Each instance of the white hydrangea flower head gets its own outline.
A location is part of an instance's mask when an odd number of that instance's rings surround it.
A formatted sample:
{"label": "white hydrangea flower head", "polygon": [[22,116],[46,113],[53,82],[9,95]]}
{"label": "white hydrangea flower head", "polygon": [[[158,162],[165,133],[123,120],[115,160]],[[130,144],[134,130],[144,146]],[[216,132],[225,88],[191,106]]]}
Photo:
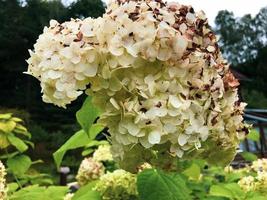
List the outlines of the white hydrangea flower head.
{"label": "white hydrangea flower head", "polygon": [[252,175],[246,176],[241,178],[238,183],[239,185],[245,192],[254,191],[261,192],[259,193],[267,195],[267,172],[265,171],[257,171],[257,175],[255,177],[251,176]]}
{"label": "white hydrangea flower head", "polygon": [[145,170],[146,169],[152,169],[153,167],[148,163],[143,163],[142,165],[138,167],[138,172],[141,172]]}
{"label": "white hydrangea flower head", "polygon": [[94,25],[98,21],[88,18],[83,21],[81,20],[73,20],[60,24],[56,20],[51,20],[49,28],[45,27],[44,32],[38,39],[36,44],[34,46],[34,51],[30,51],[31,56],[27,62],[29,63],[28,73],[34,76],[40,80],[41,84],[44,102],[53,103],[56,105],[64,107],[84,92],[81,91],[86,89],[86,85],[89,84],[88,78],[96,75],[99,63],[99,58],[93,45],[95,41],[95,37],[91,30]]}
{"label": "white hydrangea flower head", "polygon": [[238,184],[245,192],[254,191],[256,188],[255,178],[252,176],[246,176],[242,178],[238,181]]}
{"label": "white hydrangea flower head", "polygon": [[1,161],[0,162],[0,199],[3,200],[7,200],[7,192],[6,181],[5,177],[6,175],[6,171],[5,167]]}
{"label": "white hydrangea flower head", "polygon": [[137,190],[136,183],[137,179],[136,175],[130,173],[120,169],[118,170],[113,171],[115,172],[109,172],[105,175],[101,176],[99,181],[96,185],[94,189],[100,193],[103,200],[133,200],[137,199]]}
{"label": "white hydrangea flower head", "polygon": [[81,186],[85,185],[91,181],[99,179],[105,172],[105,168],[101,162],[98,162],[94,160],[91,158],[86,158],[81,162],[76,178],[77,180],[79,185]]}
{"label": "white hydrangea flower head", "polygon": [[267,172],[265,171],[259,171],[257,177],[258,182],[257,183],[257,191],[261,191],[259,192],[266,194],[267,196]]}
{"label": "white hydrangea flower head", "polygon": [[[94,104],[104,110],[98,122],[109,128],[112,144],[112,152],[114,159],[127,169],[131,168],[137,170],[137,165],[147,162],[151,164],[155,154],[159,153],[169,160],[173,158],[203,158],[209,161],[225,165],[229,163],[234,157],[239,140],[247,131],[247,127],[243,122],[242,116],[245,104],[239,101],[237,90],[239,83],[232,74],[218,47],[216,36],[209,28],[208,22],[203,12],[195,12],[191,6],[186,6],[175,3],[165,3],[160,0],[123,1],[117,0],[109,4],[103,17],[95,19],[74,20],[60,24],[55,21],[51,21],[50,25],[38,39],[28,61],[29,65],[28,73],[39,79],[41,83],[44,101],[64,107],[79,96],[85,89],[87,94],[93,96]],[[133,151],[142,157],[135,161],[127,162]],[[129,163],[134,166],[127,167]]]}
{"label": "white hydrangea flower head", "polygon": [[93,160],[94,160],[98,162],[114,161],[113,160],[113,159],[110,148],[110,145],[100,145],[97,149],[93,154]]}
{"label": "white hydrangea flower head", "polygon": [[262,159],[258,159],[252,162],[251,168],[255,171],[257,172],[259,171],[263,172],[267,172],[267,159],[263,158]]}

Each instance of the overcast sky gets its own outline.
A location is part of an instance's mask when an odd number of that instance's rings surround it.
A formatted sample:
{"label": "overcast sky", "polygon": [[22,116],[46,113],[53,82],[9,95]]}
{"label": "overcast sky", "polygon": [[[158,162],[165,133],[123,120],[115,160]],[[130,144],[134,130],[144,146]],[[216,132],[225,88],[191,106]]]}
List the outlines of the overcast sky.
{"label": "overcast sky", "polygon": [[[201,10],[205,11],[205,12],[208,17],[209,21],[211,25],[214,25],[214,20],[218,12],[218,11],[227,9],[225,10],[233,11],[235,15],[239,17],[249,13],[253,15],[253,16],[259,12],[260,8],[267,6],[267,0],[167,0],[170,1],[176,1],[182,4],[188,5],[192,5],[195,9],[196,10]],[[63,0],[63,2],[72,2],[76,0],[74,0]],[[110,0],[102,0],[107,3]]]}
{"label": "overcast sky", "polygon": [[215,0],[179,0],[178,2],[182,4],[186,4],[191,5],[195,8],[195,10],[204,10],[209,20],[212,25],[214,24],[214,20],[219,10],[226,10],[233,11],[234,15],[240,17],[249,13],[253,15],[253,16],[258,13],[261,8],[267,6],[267,0]]}

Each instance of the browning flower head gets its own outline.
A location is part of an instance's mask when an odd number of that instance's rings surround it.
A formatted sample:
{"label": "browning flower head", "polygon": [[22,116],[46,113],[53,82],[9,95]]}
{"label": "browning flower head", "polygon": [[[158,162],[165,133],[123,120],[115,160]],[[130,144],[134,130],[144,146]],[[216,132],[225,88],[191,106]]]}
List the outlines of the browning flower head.
{"label": "browning flower head", "polygon": [[102,163],[95,161],[91,158],[85,158],[80,165],[76,178],[80,186],[81,186],[85,185],[91,181],[98,179],[99,179],[100,175],[101,176],[105,173],[105,169]]}
{"label": "browning flower head", "polygon": [[[133,165],[141,164],[145,162],[151,163],[152,155],[163,150],[171,157],[190,158],[197,156],[208,160],[225,164],[232,160],[240,137],[248,127],[243,122],[242,114],[245,104],[238,102],[237,88],[238,82],[230,72],[227,62],[223,59],[218,46],[216,37],[210,29],[204,12],[195,12],[191,6],[186,6],[175,3],[165,3],[159,0],[155,1],[142,1],[113,1],[109,4],[103,17],[95,19],[74,20],[60,24],[55,21],[51,21],[50,25],[39,38],[28,62],[29,66],[28,73],[39,79],[41,83],[44,101],[64,107],[79,96],[85,90],[88,95],[92,95],[95,104],[104,109],[99,122],[108,127],[111,135],[113,156],[118,161],[123,164],[131,152],[139,153],[142,157]],[[152,150],[151,156],[142,152]],[[86,89],[89,84],[91,89]]]}

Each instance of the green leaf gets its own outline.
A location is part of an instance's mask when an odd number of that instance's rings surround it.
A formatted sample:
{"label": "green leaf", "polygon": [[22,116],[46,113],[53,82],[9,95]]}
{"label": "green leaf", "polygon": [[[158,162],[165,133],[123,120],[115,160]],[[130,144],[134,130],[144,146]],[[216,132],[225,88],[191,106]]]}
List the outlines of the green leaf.
{"label": "green leaf", "polygon": [[68,150],[70,150],[82,147],[89,143],[91,141],[88,136],[89,135],[85,133],[84,130],[81,130],[77,132],[62,145],[53,155],[55,161],[58,169],[60,165],[65,154]]}
{"label": "green leaf", "polygon": [[247,139],[249,139],[256,142],[259,141],[260,137],[260,136],[259,132],[255,129],[251,129],[248,135],[247,134]]}
{"label": "green leaf", "polygon": [[32,163],[31,158],[25,155],[19,155],[8,159],[7,161],[7,165],[9,170],[16,175],[21,176],[29,169]]}
{"label": "green leaf", "polygon": [[247,161],[254,161],[258,159],[256,155],[252,153],[248,152],[241,152],[240,155]]}
{"label": "green leaf", "polygon": [[[5,154],[0,156],[0,160],[10,158],[15,156],[19,154],[21,152],[18,151],[16,151],[11,153]],[[0,139],[1,139],[1,138],[0,137]]]}
{"label": "green leaf", "polygon": [[95,139],[95,137],[105,128],[100,124],[94,124],[90,127],[89,134],[90,139],[93,139],[91,140]]}
{"label": "green leaf", "polygon": [[260,192],[254,191],[250,191],[246,193],[246,200],[266,200],[266,194]]}
{"label": "green leaf", "polygon": [[4,114],[0,114],[0,119],[3,120],[3,119],[6,120],[10,119],[12,117],[12,113],[6,113]]}
{"label": "green leaf", "polygon": [[66,186],[51,186],[46,189],[45,194],[44,194],[47,200],[62,200],[68,191],[68,187]]}
{"label": "green leaf", "polygon": [[28,148],[28,147],[24,142],[24,141],[17,137],[13,134],[8,134],[8,141],[20,151],[21,153],[27,150]]}
{"label": "green leaf", "polygon": [[90,154],[95,151],[94,147],[101,145],[109,144],[107,141],[103,140],[100,141],[94,140],[90,141],[85,147],[85,148],[82,153],[83,156],[86,156]]}
{"label": "green leaf", "polygon": [[215,185],[211,186],[210,191],[210,195],[217,196],[227,197],[228,198],[232,200],[233,199],[243,199],[245,195],[245,193],[240,187],[237,183],[229,183],[227,184]]}
{"label": "green leaf", "polygon": [[77,198],[73,198],[73,200],[101,200],[101,196],[100,195],[97,191],[91,190],[87,191],[89,190],[83,192],[85,193],[81,196]]}
{"label": "green leaf", "polygon": [[9,133],[13,131],[13,130],[16,126],[16,122],[12,121],[8,121],[6,122],[0,122],[0,131],[2,131],[6,133]]}
{"label": "green leaf", "polygon": [[17,191],[18,192],[16,192],[9,196],[9,200],[38,200],[44,200],[44,193],[45,189],[44,187],[40,187],[37,185],[31,185],[33,186],[29,186]]}
{"label": "green leaf", "polygon": [[34,148],[34,143],[30,141],[26,140],[24,140],[24,143],[27,144],[32,148]]}
{"label": "green leaf", "polygon": [[47,188],[45,187],[41,187],[37,185],[33,185],[24,188],[16,192],[12,195],[10,195],[9,199],[12,200],[55,200],[63,200],[63,199],[66,194],[68,190],[68,187],[62,186],[52,186]]}
{"label": "green leaf", "polygon": [[227,182],[236,182],[241,179],[244,175],[241,173],[236,172],[234,173],[228,173],[226,174],[226,178]]}
{"label": "green leaf", "polygon": [[7,183],[8,192],[10,193],[11,191],[11,193],[16,191],[19,187],[19,185],[17,183],[13,182],[8,184]]}
{"label": "green leaf", "polygon": [[19,124],[17,124],[14,130],[14,131],[16,134],[20,134],[24,135],[29,138],[31,138],[31,135],[25,127]]}
{"label": "green leaf", "polygon": [[189,177],[195,180],[198,180],[200,176],[201,171],[199,166],[197,164],[193,163],[190,167],[186,169],[183,173],[184,174]]}
{"label": "green leaf", "polygon": [[225,188],[222,186],[217,185],[213,185],[212,187],[211,185],[210,191],[210,195],[217,196],[227,197],[231,199],[233,198],[233,195],[231,191],[226,188]]}
{"label": "green leaf", "polygon": [[0,149],[4,149],[7,148],[10,144],[10,143],[7,138],[7,134],[6,133],[2,133],[0,130]]}
{"label": "green leaf", "polygon": [[245,193],[240,187],[237,183],[229,183],[224,186],[224,187],[231,191],[233,195],[234,199],[243,199],[245,195]]}
{"label": "green leaf", "polygon": [[140,198],[140,200],[154,200],[158,199],[163,200],[187,200],[191,199],[189,195],[190,193],[184,181],[179,175],[173,176],[165,173],[159,170],[153,169],[149,169],[151,170],[145,170],[138,175],[137,181],[137,185],[138,191]]}
{"label": "green leaf", "polygon": [[90,148],[88,149],[86,149],[82,151],[82,156],[87,156],[95,151],[94,149]]}
{"label": "green leaf", "polygon": [[86,146],[86,148],[94,147],[97,146],[102,145],[109,144],[107,141],[103,140],[100,141],[94,140],[90,141]]}
{"label": "green leaf", "polygon": [[72,199],[73,200],[101,200],[100,194],[96,191],[94,191],[91,189],[95,186],[96,182],[97,181],[94,181],[80,188],[75,194]]}
{"label": "green leaf", "polygon": [[53,181],[51,178],[43,178],[39,177],[41,178],[30,179],[30,183],[33,184],[48,185],[53,185],[54,182]]}
{"label": "green leaf", "polygon": [[78,112],[77,110],[76,117],[78,122],[86,133],[89,133],[89,130],[92,125],[98,116],[99,116],[100,112],[98,108],[92,104],[92,97],[87,97],[80,110]]}
{"label": "green leaf", "polygon": [[21,119],[16,117],[12,117],[11,120],[15,122],[23,122],[23,120]]}

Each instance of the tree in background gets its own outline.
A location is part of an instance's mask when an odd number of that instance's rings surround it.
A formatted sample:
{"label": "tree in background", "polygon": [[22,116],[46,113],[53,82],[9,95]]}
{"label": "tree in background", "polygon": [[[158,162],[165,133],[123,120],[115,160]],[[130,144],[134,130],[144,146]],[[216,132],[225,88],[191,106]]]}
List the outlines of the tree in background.
{"label": "tree in background", "polygon": [[69,8],[69,16],[77,18],[85,18],[89,16],[97,18],[98,17],[102,15],[105,11],[105,9],[101,0],[79,0],[77,1],[72,3]]}
{"label": "tree in background", "polygon": [[267,108],[267,55],[267,7],[261,9],[259,13],[254,17],[250,15],[245,15],[240,18],[236,18],[232,12],[226,11],[220,11],[217,16],[215,21],[216,25],[215,29],[220,37],[220,45],[225,56],[232,64],[235,69],[248,76],[251,81],[243,83],[243,88],[242,90],[243,96],[248,103],[248,107],[261,108]]}

